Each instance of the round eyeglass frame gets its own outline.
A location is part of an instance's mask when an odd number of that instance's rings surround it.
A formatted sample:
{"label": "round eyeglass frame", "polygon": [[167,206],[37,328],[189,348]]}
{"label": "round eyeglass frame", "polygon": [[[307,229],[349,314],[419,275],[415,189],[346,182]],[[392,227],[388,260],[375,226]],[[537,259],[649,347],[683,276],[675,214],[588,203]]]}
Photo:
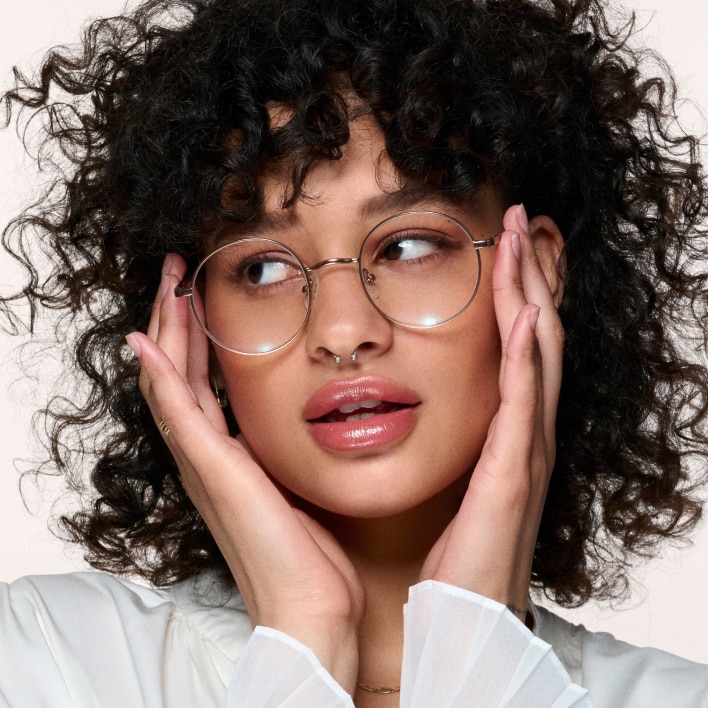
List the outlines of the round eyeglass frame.
{"label": "round eyeglass frame", "polygon": [[[466,311],[476,296],[481,278],[481,259],[479,253],[479,249],[493,246],[501,231],[487,239],[475,240],[467,227],[456,218],[441,212],[424,210],[412,210],[398,213],[388,217],[375,225],[367,234],[363,240],[357,257],[325,259],[310,266],[305,265],[294,251],[280,242],[273,239],[256,237],[246,237],[232,240],[211,252],[200,261],[191,277],[184,280],[174,291],[175,297],[190,297],[192,313],[207,337],[217,345],[230,352],[246,356],[258,356],[270,354],[282,349],[296,339],[305,327],[309,319],[316,289],[310,274],[326,266],[342,264],[356,264],[360,282],[368,300],[381,315],[395,324],[410,329],[432,329],[446,324],[456,319]],[[475,285],[465,305],[455,314],[444,320],[430,324],[411,324],[400,321],[384,312],[374,300],[367,286],[367,279],[370,285],[374,276],[361,266],[364,250],[370,236],[377,230],[386,224],[396,219],[416,215],[441,217],[456,225],[467,235],[474,249],[477,260],[477,276]],[[242,241],[258,241],[275,245],[290,255],[300,267],[306,278],[307,285],[302,288],[307,296],[307,307],[302,322],[292,336],[283,343],[265,351],[249,352],[236,349],[221,341],[209,331],[198,311],[194,296],[194,284],[207,261],[217,254]]]}

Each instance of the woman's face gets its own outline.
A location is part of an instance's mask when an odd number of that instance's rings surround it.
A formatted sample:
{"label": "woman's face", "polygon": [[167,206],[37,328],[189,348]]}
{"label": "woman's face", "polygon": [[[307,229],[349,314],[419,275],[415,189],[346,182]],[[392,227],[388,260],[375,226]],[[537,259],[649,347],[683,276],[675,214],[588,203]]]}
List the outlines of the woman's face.
{"label": "woman's face", "polygon": [[[238,355],[216,347],[216,354],[228,397],[243,435],[264,468],[291,492],[330,512],[356,517],[379,517],[400,513],[434,497],[468,472],[477,460],[498,403],[499,339],[492,299],[491,275],[494,248],[481,248],[482,270],[478,292],[470,307],[454,321],[432,329],[406,329],[387,320],[369,303],[353,264],[332,265],[317,271],[317,289],[307,326],[296,339],[280,351],[258,356]],[[475,239],[488,238],[502,229],[502,207],[494,192],[485,190],[463,208],[453,206],[433,194],[402,205],[392,165],[383,152],[383,137],[369,118],[357,120],[341,161],[323,161],[312,167],[305,185],[307,197],[283,212],[280,206],[285,184],[279,174],[266,179],[265,215],[277,216],[271,237],[291,247],[308,266],[329,258],[358,256],[361,243],[374,225],[405,209],[435,210],[450,214],[465,224]],[[370,413],[380,400],[376,415],[360,418],[359,413]],[[356,362],[349,356],[356,349]]]}

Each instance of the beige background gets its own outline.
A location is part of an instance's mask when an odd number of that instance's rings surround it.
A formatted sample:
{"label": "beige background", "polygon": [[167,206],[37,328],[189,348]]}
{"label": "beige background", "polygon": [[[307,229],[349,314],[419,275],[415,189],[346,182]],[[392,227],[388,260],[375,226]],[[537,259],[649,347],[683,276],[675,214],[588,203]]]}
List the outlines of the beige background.
{"label": "beige background", "polygon": [[[53,573],[82,568],[80,553],[68,551],[47,532],[46,524],[56,492],[49,483],[42,492],[28,488],[29,514],[19,497],[16,459],[31,457],[33,444],[29,434],[31,412],[44,401],[42,388],[23,380],[15,358],[16,339],[0,334],[0,389],[3,393],[0,409],[0,517],[3,521],[0,536],[0,578],[7,580],[29,573]],[[634,595],[619,611],[591,606],[565,614],[593,629],[609,631],[633,644],[657,646],[708,664],[708,604],[705,599],[708,586],[708,530],[704,529],[694,536],[695,546],[681,552],[667,552],[663,558],[637,570]],[[123,7],[122,0],[15,0],[3,9],[0,27],[0,83],[6,86],[13,64],[28,68],[37,64],[43,49],[57,43],[73,41],[82,22],[90,16],[115,13]],[[705,47],[705,29],[708,19],[708,5],[702,0],[633,0],[630,5],[638,9],[645,42],[662,51],[674,68],[684,96],[698,106],[708,107],[708,53]],[[0,221],[3,225],[32,191],[33,167],[22,158],[13,129],[0,132]],[[693,130],[705,132],[697,107],[685,104],[681,114]],[[45,352],[42,363],[51,384],[51,371],[58,366],[56,352]],[[0,287],[14,277],[4,258],[0,260]]]}

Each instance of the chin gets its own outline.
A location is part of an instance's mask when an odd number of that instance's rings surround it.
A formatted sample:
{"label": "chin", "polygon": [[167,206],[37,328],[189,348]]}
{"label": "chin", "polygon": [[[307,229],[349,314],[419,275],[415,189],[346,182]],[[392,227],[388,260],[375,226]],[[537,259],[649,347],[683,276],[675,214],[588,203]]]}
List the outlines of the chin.
{"label": "chin", "polygon": [[296,497],[301,501],[296,505],[314,517],[322,513],[357,519],[384,519],[404,515],[410,512],[425,514],[428,506],[441,504],[453,514],[457,512],[470,476],[464,473],[433,487],[416,488],[410,483],[402,482],[396,483],[392,482],[350,485],[343,485],[325,496],[320,488],[314,493],[310,490],[302,490]]}

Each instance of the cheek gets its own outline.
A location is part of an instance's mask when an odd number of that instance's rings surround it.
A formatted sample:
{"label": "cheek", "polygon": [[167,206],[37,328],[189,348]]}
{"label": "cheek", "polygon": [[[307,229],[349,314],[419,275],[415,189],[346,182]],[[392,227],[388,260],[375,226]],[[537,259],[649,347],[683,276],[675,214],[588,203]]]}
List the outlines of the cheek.
{"label": "cheek", "polygon": [[466,313],[456,322],[457,326],[445,336],[450,339],[445,362],[445,400],[441,403],[445,408],[445,416],[454,430],[451,435],[456,445],[465,449],[465,453],[475,461],[483,446],[491,420],[498,410],[500,399],[498,383],[501,359],[501,344],[490,289],[483,289]]}
{"label": "cheek", "polygon": [[455,375],[465,382],[468,391],[485,391],[491,382],[497,388],[501,356],[501,341],[490,287],[483,287],[489,283],[483,283],[477,296],[466,312],[455,321],[449,331],[444,333],[444,337],[447,342],[449,366],[455,370]]}
{"label": "cheek", "polygon": [[[346,460],[335,459],[315,447],[298,418],[308,394],[298,384],[313,367],[296,345],[263,359],[222,353],[218,355],[231,405],[242,432],[265,468],[291,491],[319,506],[341,513],[370,513],[371,489],[375,489],[381,506],[389,511],[421,501],[445,488],[474,466],[485,442],[489,425],[499,406],[498,380],[501,349],[491,298],[483,295],[455,323],[433,331],[399,330],[391,349],[382,356],[381,368],[419,391],[425,400],[425,412],[413,436],[391,454],[356,462],[356,475],[350,473]],[[344,472],[333,485],[329,477],[333,465],[342,465]],[[322,376],[315,367],[315,378]]]}
{"label": "cheek", "polygon": [[500,399],[498,382],[501,357],[501,345],[496,324],[493,320],[491,326],[488,320],[482,320],[459,337],[454,359],[449,362],[449,375],[447,395],[449,403],[446,417],[455,431],[453,435],[471,460],[476,460],[486,439],[488,428],[499,407]]}
{"label": "cheek", "polygon": [[260,447],[271,445],[287,437],[291,427],[282,423],[283,411],[292,410],[294,394],[292,386],[288,386],[288,380],[293,381],[293,374],[288,375],[289,370],[276,354],[265,358],[255,357],[245,357],[224,352],[218,356],[230,404],[240,430],[251,444]]}

